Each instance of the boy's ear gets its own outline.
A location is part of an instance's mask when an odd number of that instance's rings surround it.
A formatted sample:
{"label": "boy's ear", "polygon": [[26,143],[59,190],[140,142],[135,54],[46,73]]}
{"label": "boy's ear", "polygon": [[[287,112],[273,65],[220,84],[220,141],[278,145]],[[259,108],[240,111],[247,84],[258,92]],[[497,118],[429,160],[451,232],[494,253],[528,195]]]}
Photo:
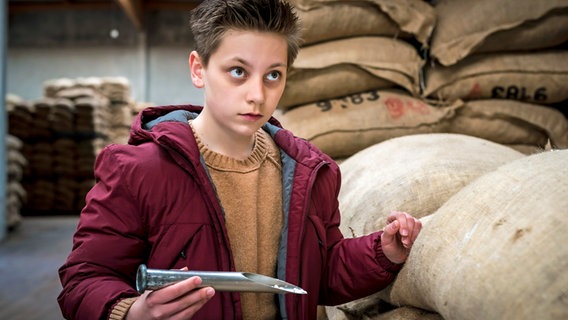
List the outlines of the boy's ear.
{"label": "boy's ear", "polygon": [[189,64],[192,82],[196,88],[203,88],[204,86],[203,75],[203,71],[204,67],[202,63],[201,59],[199,55],[196,51],[192,51],[189,57]]}

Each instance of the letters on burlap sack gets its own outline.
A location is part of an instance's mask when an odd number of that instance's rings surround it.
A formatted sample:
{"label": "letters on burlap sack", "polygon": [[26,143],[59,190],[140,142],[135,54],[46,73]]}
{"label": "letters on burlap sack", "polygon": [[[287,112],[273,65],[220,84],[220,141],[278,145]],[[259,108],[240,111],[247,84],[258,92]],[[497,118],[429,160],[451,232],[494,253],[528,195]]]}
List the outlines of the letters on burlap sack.
{"label": "letters on burlap sack", "polygon": [[384,290],[385,298],[395,305],[409,305],[438,312],[446,319],[568,319],[568,309],[566,305],[566,290],[568,282],[568,247],[560,244],[568,242],[568,220],[566,214],[568,207],[568,150],[555,150],[532,155],[510,162],[493,171],[482,176],[459,191],[432,215],[416,240],[409,257],[392,286]]}
{"label": "letters on burlap sack", "polygon": [[[364,36],[386,36],[403,39],[416,38],[423,46],[427,46],[427,42],[435,24],[435,16],[433,7],[425,1],[420,0],[391,2],[388,6],[386,1],[351,1],[340,0],[336,1],[311,1],[312,6],[306,1],[291,1],[308,4],[297,8],[297,13],[303,29],[302,35],[303,45],[313,44],[320,42],[349,37]],[[398,6],[405,9],[399,12],[394,9]]]}
{"label": "letters on burlap sack", "polygon": [[487,140],[465,135],[440,133],[409,135],[388,140],[374,145],[355,154],[340,164],[342,175],[342,184],[339,196],[339,206],[341,213],[340,229],[346,237],[362,236],[381,229],[386,225],[386,217],[393,211],[405,211],[418,218],[432,214],[454,194],[479,176],[492,171],[503,164],[526,156],[510,148]]}
{"label": "letters on burlap sack", "polygon": [[545,1],[523,0],[477,0],[474,5],[469,0],[440,0],[434,8],[437,15],[437,25],[431,36],[431,56],[445,66],[453,65],[473,53],[551,48],[568,40],[568,2],[564,0],[549,0]]}
{"label": "letters on burlap sack", "polygon": [[374,89],[382,89],[398,86],[414,94],[419,95],[419,81],[421,69],[424,62],[420,57],[413,46],[403,41],[382,37],[356,37],[327,42],[302,48],[288,75],[285,90],[279,105],[280,108],[289,109],[291,107]]}
{"label": "letters on burlap sack", "polygon": [[338,99],[326,100],[294,108],[276,115],[284,127],[288,129],[298,136],[307,139],[333,158],[348,157],[361,150],[382,141],[392,138],[411,134],[441,132],[446,132],[448,123],[447,119],[451,119],[459,105],[443,107],[434,107],[403,92],[381,90],[351,95]]}
{"label": "letters on burlap sack", "polygon": [[551,104],[563,101],[568,99],[568,62],[568,51],[543,51],[530,53],[484,54],[473,55],[450,67],[444,67],[437,64],[425,66],[426,86],[422,96],[444,101],[451,101],[457,99],[471,100],[478,99],[498,98],[516,100],[542,104]]}
{"label": "letters on burlap sack", "polygon": [[475,136],[502,144],[513,145],[530,145],[543,149],[549,141],[552,148],[568,148],[568,120],[562,113],[555,109],[544,106],[511,100],[495,99],[467,101],[456,113],[448,128],[448,132]]}

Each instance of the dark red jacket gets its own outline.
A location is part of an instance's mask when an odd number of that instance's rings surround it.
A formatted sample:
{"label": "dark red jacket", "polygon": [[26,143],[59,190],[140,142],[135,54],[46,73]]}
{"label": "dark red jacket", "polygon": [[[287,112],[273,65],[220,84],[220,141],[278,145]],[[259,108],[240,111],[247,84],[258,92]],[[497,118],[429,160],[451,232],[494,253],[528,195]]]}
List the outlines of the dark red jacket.
{"label": "dark red jacket", "polygon": [[[114,305],[123,298],[136,296],[135,277],[137,267],[144,262],[149,268],[178,269],[186,266],[191,270],[235,271],[222,209],[204,165],[187,119],[195,116],[202,108],[187,105],[150,108],[145,110],[134,120],[129,145],[109,145],[99,154],[95,167],[96,184],[88,194],[73,241],[73,250],[59,272],[63,289],[58,299],[63,315],[68,319],[105,319]],[[399,269],[385,258],[380,247],[380,232],[354,239],[344,239],[338,228],[340,221],[337,198],[340,185],[340,169],[331,159],[305,140],[295,137],[273,119],[263,127],[270,133],[281,150],[283,166],[283,201],[284,225],[278,259],[278,278],[297,285],[308,291],[307,295],[280,295],[282,317],[289,319],[316,319],[317,304],[333,305],[342,303],[374,293],[390,283]],[[239,293],[217,292],[213,299],[196,315],[195,319],[241,319]]]}

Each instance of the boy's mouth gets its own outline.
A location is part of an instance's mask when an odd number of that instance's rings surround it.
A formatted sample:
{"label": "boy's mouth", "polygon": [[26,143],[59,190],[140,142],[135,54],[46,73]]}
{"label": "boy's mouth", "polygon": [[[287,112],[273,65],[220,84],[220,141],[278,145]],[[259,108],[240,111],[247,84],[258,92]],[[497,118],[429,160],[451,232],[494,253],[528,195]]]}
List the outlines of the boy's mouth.
{"label": "boy's mouth", "polygon": [[261,114],[251,113],[246,113],[244,114],[239,114],[246,120],[251,121],[255,121],[262,118],[262,116]]}

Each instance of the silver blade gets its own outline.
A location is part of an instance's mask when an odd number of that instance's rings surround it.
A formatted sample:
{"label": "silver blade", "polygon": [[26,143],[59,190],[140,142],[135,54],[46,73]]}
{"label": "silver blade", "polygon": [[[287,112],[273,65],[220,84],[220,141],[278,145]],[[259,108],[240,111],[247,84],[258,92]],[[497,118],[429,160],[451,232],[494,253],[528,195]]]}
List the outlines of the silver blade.
{"label": "silver blade", "polygon": [[145,265],[141,265],[138,269],[136,283],[138,292],[142,293],[146,290],[155,290],[189,278],[193,276],[199,276],[202,280],[202,284],[198,287],[212,287],[218,291],[262,292],[277,293],[308,294],[301,288],[281,280],[259,274],[243,272],[226,272],[204,271],[189,271],[154,269],[148,269]]}

